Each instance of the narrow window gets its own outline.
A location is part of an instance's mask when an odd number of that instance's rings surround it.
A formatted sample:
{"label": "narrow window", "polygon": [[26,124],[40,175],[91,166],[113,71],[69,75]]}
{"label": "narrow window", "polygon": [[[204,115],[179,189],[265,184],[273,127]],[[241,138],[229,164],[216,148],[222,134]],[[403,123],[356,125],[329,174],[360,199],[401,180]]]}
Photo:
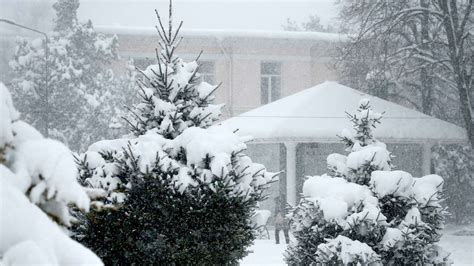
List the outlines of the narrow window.
{"label": "narrow window", "polygon": [[261,62],[261,103],[266,104],[278,100],[281,96],[281,64],[278,62]]}

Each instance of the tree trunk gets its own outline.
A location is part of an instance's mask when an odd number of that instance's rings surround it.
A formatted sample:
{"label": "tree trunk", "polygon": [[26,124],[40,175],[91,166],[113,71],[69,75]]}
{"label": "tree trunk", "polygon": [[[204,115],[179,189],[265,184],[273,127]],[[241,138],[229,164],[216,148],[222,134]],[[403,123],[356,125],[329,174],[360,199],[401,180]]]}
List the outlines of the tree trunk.
{"label": "tree trunk", "polygon": [[[422,58],[420,63],[424,65],[420,72],[421,87],[422,101],[422,112],[431,116],[433,104],[433,80],[430,72],[432,66],[427,64]],[[429,12],[425,11],[422,15],[420,20],[421,46],[422,50],[426,51],[430,50],[430,44],[431,42],[429,34]],[[420,6],[428,11],[429,5],[428,0],[420,0]]]}
{"label": "tree trunk", "polygon": [[[461,28],[460,21],[464,21],[464,17],[458,13],[457,4],[455,0],[437,0],[441,10],[444,15],[443,22],[443,26],[446,32],[449,59],[452,66],[454,76],[458,92],[460,103],[460,108],[467,132],[469,141],[473,149],[474,147],[474,125],[471,99],[469,91],[473,89],[469,87],[471,77],[468,75],[468,71],[465,68],[469,66],[463,65],[465,55],[463,47],[464,41],[463,36],[465,33],[466,28]],[[471,0],[466,10],[465,16],[469,17],[471,13],[472,0]]]}

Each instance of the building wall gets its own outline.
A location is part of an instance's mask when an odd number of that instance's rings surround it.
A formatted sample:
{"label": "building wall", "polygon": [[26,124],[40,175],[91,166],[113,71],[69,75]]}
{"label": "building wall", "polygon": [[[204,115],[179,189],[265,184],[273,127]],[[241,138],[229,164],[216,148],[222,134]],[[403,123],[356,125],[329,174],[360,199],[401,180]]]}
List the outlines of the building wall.
{"label": "building wall", "polygon": [[[176,53],[186,61],[194,60],[199,53],[203,51],[199,61],[212,61],[215,67],[214,79],[216,83],[223,82],[216,92],[216,103],[225,103],[223,119],[243,113],[262,105],[261,98],[261,62],[279,62],[281,66],[281,98],[328,80],[337,80],[337,72],[327,63],[333,61],[334,44],[326,41],[290,39],[252,38],[240,37],[220,39],[215,37],[188,37],[183,39]],[[120,68],[125,69],[125,62],[131,58],[142,60],[149,57],[149,63],[155,63],[155,48],[158,44],[158,36],[119,35],[119,48],[122,61],[117,63],[114,68],[120,73]]]}
{"label": "building wall", "polygon": [[300,91],[308,88],[318,84],[312,82],[313,77],[314,73],[312,71],[312,62],[308,60],[304,60],[296,61],[289,60],[282,63],[282,84],[283,90],[282,97],[285,97]]}
{"label": "building wall", "polygon": [[230,84],[231,79],[229,73],[230,65],[229,60],[225,60],[225,58],[214,59],[203,56],[203,59],[211,60],[215,60],[215,79],[217,83],[223,82],[218,89],[215,96],[216,96],[215,101],[217,103],[226,103],[226,106],[224,107],[224,111],[226,114],[230,113],[229,108],[231,107],[227,104],[229,103],[230,91],[229,92]]}

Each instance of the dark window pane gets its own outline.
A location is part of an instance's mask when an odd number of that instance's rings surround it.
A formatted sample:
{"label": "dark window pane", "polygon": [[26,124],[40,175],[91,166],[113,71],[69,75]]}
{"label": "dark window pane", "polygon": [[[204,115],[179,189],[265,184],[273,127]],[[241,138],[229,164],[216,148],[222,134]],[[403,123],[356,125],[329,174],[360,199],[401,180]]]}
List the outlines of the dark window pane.
{"label": "dark window pane", "polygon": [[262,62],[261,65],[261,74],[274,75],[278,75],[281,73],[280,64],[281,63],[275,62]]}
{"label": "dark window pane", "polygon": [[280,76],[272,76],[271,79],[271,101],[273,101],[277,100],[281,98],[281,80]]}
{"label": "dark window pane", "polygon": [[269,83],[269,78],[265,77],[262,77],[261,80],[261,103],[264,104],[268,103]]}

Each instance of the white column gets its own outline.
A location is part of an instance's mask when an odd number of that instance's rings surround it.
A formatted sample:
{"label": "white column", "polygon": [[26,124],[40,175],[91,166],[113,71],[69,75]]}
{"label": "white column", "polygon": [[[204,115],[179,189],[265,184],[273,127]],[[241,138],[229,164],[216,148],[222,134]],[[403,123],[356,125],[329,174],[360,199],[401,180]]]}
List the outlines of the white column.
{"label": "white column", "polygon": [[431,174],[431,149],[432,145],[429,143],[424,143],[422,147],[422,175],[426,175]]}
{"label": "white column", "polygon": [[285,142],[286,150],[286,187],[287,199],[288,203],[295,207],[296,204],[296,192],[297,194],[296,187],[296,147],[297,143],[293,142]]}

